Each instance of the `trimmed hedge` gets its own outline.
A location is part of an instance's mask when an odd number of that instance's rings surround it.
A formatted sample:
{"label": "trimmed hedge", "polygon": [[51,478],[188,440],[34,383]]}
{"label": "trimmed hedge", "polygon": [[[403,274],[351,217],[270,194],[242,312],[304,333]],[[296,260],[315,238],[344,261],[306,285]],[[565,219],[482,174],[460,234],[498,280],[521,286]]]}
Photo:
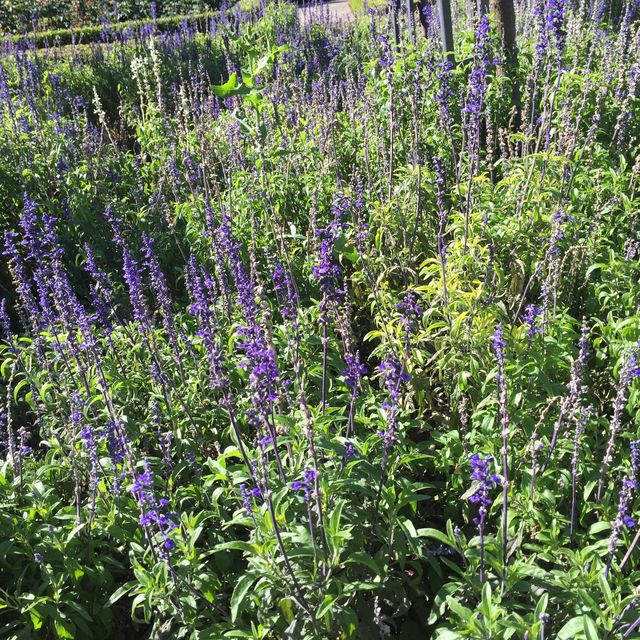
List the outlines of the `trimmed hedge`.
{"label": "trimmed hedge", "polygon": [[15,44],[22,42],[27,42],[37,48],[42,48],[53,45],[61,46],[73,43],[80,44],[89,44],[101,41],[106,36],[109,40],[113,40],[115,34],[123,34],[127,31],[135,31],[147,26],[153,26],[157,32],[175,31],[186,19],[191,25],[195,22],[201,23],[201,28],[216,12],[209,11],[201,13],[158,18],[154,21],[148,19],[128,21],[106,25],[88,26],[75,29],[54,29],[41,32],[10,36],[7,40]]}
{"label": "trimmed hedge", "polygon": [[23,34],[37,30],[65,29],[72,25],[79,27],[98,25],[105,22],[121,22],[133,20],[142,20],[210,11],[217,9],[220,0],[136,0],[48,0],[0,0],[0,31],[15,34]]}

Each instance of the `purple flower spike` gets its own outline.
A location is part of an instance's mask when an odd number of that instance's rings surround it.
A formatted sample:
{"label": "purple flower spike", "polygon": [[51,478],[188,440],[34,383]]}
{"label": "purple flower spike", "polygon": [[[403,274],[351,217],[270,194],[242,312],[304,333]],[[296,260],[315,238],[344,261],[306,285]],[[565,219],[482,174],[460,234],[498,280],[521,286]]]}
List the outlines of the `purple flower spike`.
{"label": "purple flower spike", "polygon": [[344,455],[346,459],[350,459],[354,457],[360,456],[359,452],[355,446],[349,441],[348,440],[345,444],[345,450]]}
{"label": "purple flower spike", "polygon": [[340,374],[345,377],[346,382],[352,392],[355,392],[362,379],[367,373],[367,369],[365,365],[361,363],[359,354],[357,351],[354,355],[345,355],[345,360],[347,364],[347,368]]}
{"label": "purple flower spike", "polygon": [[499,486],[503,483],[503,479],[491,471],[491,467],[493,459],[490,455],[483,457],[475,453],[471,458],[470,463],[472,471],[470,477],[477,485],[476,489],[469,499],[470,502],[479,504],[478,515],[473,521],[478,528],[480,539],[480,547],[481,551],[480,564],[480,582],[484,583],[484,529],[489,507],[493,501],[490,496],[490,493],[495,486]]}
{"label": "purple flower spike", "polygon": [[281,305],[280,310],[284,320],[294,323],[296,322],[298,303],[298,294],[293,281],[288,271],[284,268],[282,264],[277,263],[272,273],[273,286]]}
{"label": "purple flower spike", "polygon": [[304,490],[304,501],[308,502],[312,494],[315,485],[316,471],[313,469],[308,469],[304,471],[303,481],[295,481],[291,483],[291,488],[296,491]]}
{"label": "purple flower spike", "polygon": [[415,330],[418,320],[422,314],[422,309],[419,303],[419,297],[416,292],[408,290],[402,300],[396,304],[396,308],[401,312],[401,320],[407,333],[411,333]]}
{"label": "purple flower spike", "polygon": [[165,554],[175,547],[175,542],[169,538],[168,534],[178,527],[173,518],[174,514],[169,515],[165,511],[170,502],[165,499],[157,500],[154,489],[154,474],[145,460],[143,473],[136,476],[131,490],[137,500],[140,511],[139,524],[147,529],[150,534],[158,533],[162,540],[162,553]]}
{"label": "purple flower spike", "polygon": [[143,291],[142,278],[140,270],[137,263],[133,258],[128,248],[126,245],[123,249],[124,267],[123,265],[124,278],[128,286],[134,318],[139,325],[139,330],[147,330],[150,326],[149,312]]}
{"label": "purple flower spike", "polygon": [[547,14],[546,25],[548,30],[553,37],[557,48],[558,57],[561,56],[566,40],[566,31],[564,30],[565,16],[565,10],[566,0],[549,0],[547,10]]}
{"label": "purple flower spike", "polygon": [[530,304],[525,307],[524,315],[523,313],[522,318],[523,322],[528,326],[527,335],[530,340],[534,336],[542,331],[541,327],[537,325],[537,319],[542,312],[542,307]]}
{"label": "purple flower spike", "polygon": [[496,486],[502,485],[502,479],[496,474],[489,471],[494,458],[489,455],[483,458],[479,454],[474,454],[470,460],[470,464],[472,471],[470,478],[478,483],[476,491],[469,499],[469,501],[480,505],[478,515],[473,522],[479,527],[483,526],[488,512],[488,507],[494,502],[489,496],[490,491]]}
{"label": "purple flower spike", "polygon": [[619,497],[619,502],[617,515],[612,527],[612,531],[609,544],[609,553],[605,570],[605,577],[608,576],[617,547],[618,541],[623,528],[633,529],[636,523],[629,513],[631,509],[635,492],[638,488],[638,478],[640,475],[640,441],[634,441],[630,443],[631,453],[631,467],[628,474],[623,479]]}
{"label": "purple flower spike", "polygon": [[262,496],[260,489],[257,486],[250,490],[247,487],[244,483],[240,485],[240,491],[242,499],[242,503],[243,507],[246,511],[249,516],[253,515],[253,504],[252,499],[256,499]]}

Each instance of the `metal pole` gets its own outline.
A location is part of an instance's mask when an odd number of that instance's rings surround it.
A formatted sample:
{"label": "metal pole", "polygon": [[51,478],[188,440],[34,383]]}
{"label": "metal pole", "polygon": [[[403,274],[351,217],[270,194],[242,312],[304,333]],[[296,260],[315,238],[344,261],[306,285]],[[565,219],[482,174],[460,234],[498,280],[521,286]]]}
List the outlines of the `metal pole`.
{"label": "metal pole", "polygon": [[455,60],[453,52],[453,34],[451,12],[451,5],[450,0],[437,0],[437,5],[440,27],[442,48],[449,61],[455,64]]}
{"label": "metal pole", "polygon": [[[407,17],[407,24],[409,31],[411,44],[415,46],[415,33],[413,15],[413,0],[405,0],[405,6]],[[420,7],[417,8],[420,10]]]}

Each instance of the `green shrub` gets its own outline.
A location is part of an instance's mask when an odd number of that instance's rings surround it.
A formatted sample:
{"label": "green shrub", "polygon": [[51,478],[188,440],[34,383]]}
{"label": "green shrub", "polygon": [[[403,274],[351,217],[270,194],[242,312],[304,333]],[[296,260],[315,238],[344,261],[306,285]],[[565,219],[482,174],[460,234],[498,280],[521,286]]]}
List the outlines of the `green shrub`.
{"label": "green shrub", "polygon": [[[36,4],[22,0],[0,0],[0,31],[7,31],[16,34],[23,34],[32,30],[32,24],[36,24],[39,32],[46,31],[64,30],[72,26],[76,29],[96,25],[104,21],[115,23],[150,19],[151,1],[146,0],[111,0],[107,4],[102,0],[41,0]],[[155,13],[157,18],[169,18],[183,15],[209,13],[220,5],[219,0],[155,0]]]}
{"label": "green shrub", "polygon": [[84,45],[102,42],[104,38],[108,40],[117,39],[118,35],[130,31],[134,33],[144,27],[150,27],[158,33],[170,32],[179,29],[184,20],[198,28],[206,30],[206,23],[215,14],[208,12],[198,14],[180,15],[165,17],[152,21],[148,19],[127,21],[108,25],[108,29],[102,26],[86,26],[75,29],[64,28],[54,29],[22,35],[15,35],[11,37],[12,42],[17,43],[25,40],[37,48],[54,46],[58,47],[71,44]]}

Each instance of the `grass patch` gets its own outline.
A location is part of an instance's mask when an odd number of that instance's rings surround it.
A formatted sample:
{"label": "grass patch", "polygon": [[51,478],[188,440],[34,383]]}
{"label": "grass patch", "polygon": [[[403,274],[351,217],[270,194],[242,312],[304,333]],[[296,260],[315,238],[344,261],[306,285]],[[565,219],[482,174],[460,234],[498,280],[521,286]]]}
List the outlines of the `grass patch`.
{"label": "grass patch", "polygon": [[358,15],[366,13],[367,9],[380,10],[384,8],[388,5],[387,0],[348,0],[349,5],[354,14]]}

